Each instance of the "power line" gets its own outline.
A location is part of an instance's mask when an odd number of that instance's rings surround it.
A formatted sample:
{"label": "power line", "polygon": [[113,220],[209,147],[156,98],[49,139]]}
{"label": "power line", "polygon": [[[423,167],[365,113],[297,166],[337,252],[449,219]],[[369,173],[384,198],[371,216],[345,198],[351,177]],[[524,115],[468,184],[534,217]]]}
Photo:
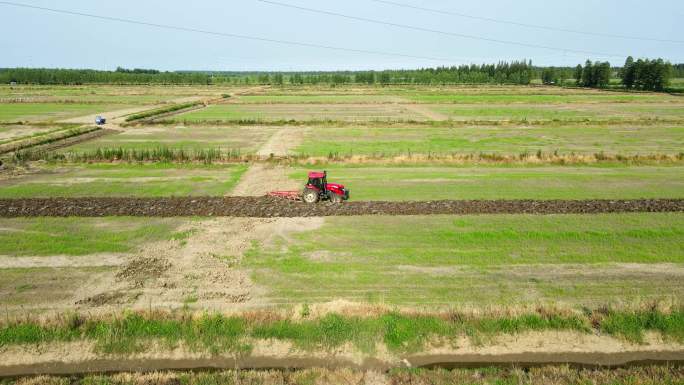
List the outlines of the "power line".
{"label": "power line", "polygon": [[0,1],[0,5],[6,5],[69,15],[139,25],[171,30],[197,33],[201,34],[265,42],[304,47],[325,49],[330,50],[386,56],[402,57],[407,58],[426,60],[445,63],[453,61],[453,59],[439,58],[435,57],[389,52],[341,47],[312,43],[275,39],[239,34],[218,32],[186,27],[154,23],[122,18],[98,15],[61,9],[50,8],[5,1]]}
{"label": "power line", "polygon": [[472,15],[467,14],[436,9],[417,6],[409,4],[385,0],[369,0],[369,1],[418,10],[439,14],[465,18],[496,23],[512,25],[529,28],[569,33],[612,38],[619,39],[647,41],[684,44],[683,40],[675,40],[632,36],[606,33],[589,31],[585,31],[548,26],[525,23],[499,19]]}
{"label": "power line", "polygon": [[438,30],[416,26],[401,24],[339,13],[305,7],[269,0],[255,0],[262,3],[296,9],[315,13],[329,15],[359,21],[406,29],[432,33],[468,39],[492,42],[511,45],[550,50],[562,52],[570,52],[609,57],[625,57],[628,55],[623,55],[591,51],[549,46],[522,42],[489,38],[481,36],[464,34]]}

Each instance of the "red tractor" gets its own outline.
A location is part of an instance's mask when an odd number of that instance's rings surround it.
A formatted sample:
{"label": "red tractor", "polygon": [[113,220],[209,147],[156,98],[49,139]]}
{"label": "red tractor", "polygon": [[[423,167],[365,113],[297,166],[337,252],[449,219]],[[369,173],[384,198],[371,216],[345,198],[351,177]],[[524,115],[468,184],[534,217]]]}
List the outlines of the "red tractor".
{"label": "red tractor", "polygon": [[272,196],[280,197],[295,200],[300,200],[312,204],[321,201],[328,200],[333,203],[340,203],[349,199],[350,195],[350,191],[340,184],[330,183],[327,182],[327,171],[321,172],[310,172],[308,175],[308,181],[302,192],[296,191],[275,191],[268,194]]}

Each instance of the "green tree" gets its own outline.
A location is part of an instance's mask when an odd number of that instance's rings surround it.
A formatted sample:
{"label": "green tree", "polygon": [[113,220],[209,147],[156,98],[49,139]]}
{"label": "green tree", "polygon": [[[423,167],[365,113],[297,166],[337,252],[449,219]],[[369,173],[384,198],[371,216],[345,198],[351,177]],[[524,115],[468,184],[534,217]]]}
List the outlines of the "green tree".
{"label": "green tree", "polygon": [[623,86],[628,89],[632,89],[635,84],[635,78],[636,72],[635,63],[633,57],[629,56],[626,60],[624,67],[620,70],[619,75],[621,79]]}
{"label": "green tree", "polygon": [[602,63],[596,63],[594,67],[594,73],[592,77],[593,82],[593,86],[599,88],[605,88],[609,85],[612,72],[611,67],[609,62],[604,62]]}
{"label": "green tree", "polygon": [[582,77],[581,85],[585,87],[593,87],[595,83],[594,82],[594,71],[593,64],[591,60],[587,60],[585,64],[583,72]]}
{"label": "green tree", "polygon": [[390,84],[391,80],[391,76],[389,72],[387,71],[383,71],[381,74],[380,72],[379,81],[382,85],[385,85]]}
{"label": "green tree", "polygon": [[548,85],[557,83],[557,76],[555,68],[551,67],[547,67],[542,70],[542,76],[541,74],[542,82],[542,83]]}
{"label": "green tree", "polygon": [[582,86],[583,72],[583,68],[581,64],[578,64],[575,68],[574,76],[575,80],[577,86]]}
{"label": "green tree", "polygon": [[284,81],[284,78],[282,73],[276,73],[274,76],[274,84],[279,85],[283,85]]}

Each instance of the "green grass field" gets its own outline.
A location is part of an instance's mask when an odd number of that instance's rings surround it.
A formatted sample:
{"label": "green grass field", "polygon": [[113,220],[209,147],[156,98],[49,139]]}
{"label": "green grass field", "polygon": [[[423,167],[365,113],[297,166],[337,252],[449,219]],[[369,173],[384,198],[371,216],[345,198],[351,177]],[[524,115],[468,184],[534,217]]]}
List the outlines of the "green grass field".
{"label": "green grass field", "polygon": [[43,103],[57,102],[64,103],[127,104],[135,105],[146,104],[152,105],[165,103],[174,99],[198,96],[213,96],[232,92],[231,87],[173,86],[141,86],[107,85],[57,86],[24,85],[14,86],[0,85],[0,100],[25,100]]}
{"label": "green grass field", "polygon": [[99,148],[151,149],[164,147],[168,148],[194,150],[211,149],[233,150],[243,154],[252,154],[274,133],[274,128],[247,127],[181,126],[154,126],[131,129],[121,134],[105,136],[92,141],[85,142],[62,150],[64,152],[70,152],[93,151]]}
{"label": "green grass field", "polygon": [[362,104],[366,103],[370,104],[387,103],[406,102],[407,100],[400,97],[392,95],[360,94],[339,94],[317,95],[284,95],[249,95],[241,96],[237,99],[237,103],[242,104]]}
{"label": "green grass field", "polygon": [[[684,198],[684,169],[680,166],[650,166],[634,167],[609,165],[599,166],[538,166],[510,167],[490,166],[466,167],[434,166],[354,166],[337,164],[314,167],[328,170],[330,182],[341,182],[352,191],[352,200],[388,200],[392,201],[409,200],[474,199],[628,199],[651,198]],[[304,180],[308,167],[292,173],[290,178],[294,180]]]}
{"label": "green grass field", "polygon": [[268,104],[231,104],[213,105],[201,110],[193,111],[175,116],[174,120],[178,122],[214,122],[242,120],[272,121],[285,120],[330,120],[353,121],[386,121],[409,120],[425,120],[424,115],[411,110],[410,106],[394,104],[315,104]]}
{"label": "green grass field", "polygon": [[113,217],[111,218],[34,218],[0,219],[0,255],[9,256],[54,256],[58,255],[77,256],[100,253],[127,253],[144,243],[172,238],[174,230],[182,221],[177,219]]}
{"label": "green grass field", "polygon": [[70,267],[56,268],[52,267],[30,268],[0,268],[0,305],[6,307],[15,307],[22,308],[24,312],[29,312],[39,313],[43,311],[49,311],[51,307],[58,303],[69,306],[74,306],[72,299],[75,292],[81,288],[85,282],[96,280],[104,281],[115,272],[115,268],[108,266],[100,267]]}
{"label": "green grass field", "polygon": [[85,115],[116,109],[123,109],[131,106],[125,105],[91,104],[48,103],[11,103],[7,104],[0,104],[0,122],[37,121],[52,121]]}
{"label": "green grass field", "polygon": [[484,106],[480,104],[464,105],[431,104],[425,106],[454,120],[503,120],[522,121],[527,120],[580,121],[590,122],[594,120],[598,122],[613,121],[619,124],[621,120],[652,120],[658,118],[678,121],[684,117],[684,105],[676,103],[648,103],[644,104],[616,103],[605,103],[601,104],[571,104],[560,106],[545,104],[491,104]]}
{"label": "green grass field", "polygon": [[575,153],[582,154],[607,153],[630,154],[661,153],[678,154],[684,147],[684,126],[651,125],[647,126],[605,125],[600,126],[582,125],[544,125],[540,126],[480,126],[447,128],[439,127],[415,127],[411,128],[381,127],[354,128],[354,127],[316,129],[307,130],[303,142],[297,149],[297,153],[315,156],[326,156],[330,154],[347,155],[405,155],[409,153],[435,153],[439,154],[462,153],[493,153],[518,155],[523,152],[535,152],[539,150],[548,153],[556,151],[562,154]]}
{"label": "green grass field", "polygon": [[136,196],[140,197],[222,195],[229,194],[247,167],[242,165],[184,165],[162,164],[83,164],[81,165],[55,166],[45,166],[41,172],[23,177],[0,182],[0,198],[42,197],[117,196]]}
{"label": "green grass field", "polygon": [[554,94],[545,93],[539,94],[461,94],[449,92],[445,93],[430,94],[428,93],[410,93],[405,97],[409,100],[421,103],[438,104],[448,103],[461,104],[547,104],[558,105],[582,103],[665,103],[670,102],[678,104],[682,102],[677,97],[652,94],[621,94],[606,92],[599,93],[571,94],[565,94],[561,92]]}
{"label": "green grass field", "polygon": [[[420,306],[455,304],[511,304],[540,302],[586,304],[684,295],[680,267],[669,270],[661,264],[684,263],[684,216],[680,214],[612,214],[587,216],[575,215],[532,216],[523,215],[329,218],[322,229],[298,234],[292,239],[257,246],[249,253],[248,266],[252,268],[254,281],[270,289],[268,296],[274,303],[320,302],[340,298],[357,301],[382,302]],[[653,274],[660,274],[660,285],[652,285]],[[620,268],[625,264],[643,264],[633,269]]]}
{"label": "green grass field", "polygon": [[[209,97],[235,93],[205,108],[164,118],[162,122],[122,127],[120,132],[58,150],[62,153],[94,152],[97,148],[206,150],[219,148],[252,155],[265,146],[303,156],[292,163],[281,162],[286,171],[264,169],[276,190],[284,177],[301,182],[310,169],[328,170],[330,181],[342,183],[351,189],[352,200],[529,199],[601,199],[684,198],[684,166],[673,157],[684,152],[684,101],[669,94],[615,92],[549,87],[481,86],[287,86],[279,87],[132,87],[0,87],[0,100],[27,98],[41,103],[1,105],[0,121],[57,119],[61,116],[88,114],[104,106],[149,105],[191,96]],[[326,218],[323,228],[302,233],[281,231],[279,221],[258,223],[275,226],[268,236],[259,236],[245,258],[230,268],[249,270],[255,287],[248,306],[315,303],[340,299],[423,307],[466,304],[476,308],[538,303],[598,306],[664,298],[679,300],[684,296],[684,216],[680,214],[527,215]],[[30,172],[0,180],[0,198],[111,196],[229,196],[250,164],[78,164],[57,161],[30,164]],[[177,222],[53,219],[0,220],[0,255],[24,257],[64,255],[80,257],[95,253],[127,253],[141,245],[173,236]],[[408,157],[412,154],[498,154],[512,156],[537,153],[577,154],[589,163],[599,155],[670,155],[669,161],[624,160],[582,164],[554,164],[536,157],[508,164],[464,162]],[[9,306],[30,304],[30,294],[42,293],[51,286],[46,282],[36,291],[26,289],[34,277],[47,277],[50,270],[40,269],[0,269],[0,292]],[[68,281],[70,269],[78,280],[87,276],[86,269],[55,268],[55,293],[45,293],[59,301],[67,301],[78,286]],[[355,158],[308,166],[301,165],[330,156],[369,155],[372,161]],[[229,222],[225,230],[247,239],[253,233]],[[0,126],[0,135],[12,136],[27,126]],[[193,303],[201,311],[208,300],[198,295]],[[92,273],[112,280],[112,269]],[[178,254],[193,259],[192,251],[179,248]],[[208,248],[223,256],[220,243]]]}

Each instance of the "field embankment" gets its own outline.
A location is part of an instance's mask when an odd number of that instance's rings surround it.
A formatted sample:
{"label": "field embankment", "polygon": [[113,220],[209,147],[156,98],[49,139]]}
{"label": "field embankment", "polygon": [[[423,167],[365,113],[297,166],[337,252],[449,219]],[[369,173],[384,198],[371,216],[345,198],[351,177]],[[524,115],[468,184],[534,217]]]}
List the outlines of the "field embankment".
{"label": "field embankment", "polygon": [[62,129],[49,132],[24,138],[20,138],[0,144],[0,154],[4,154],[14,152],[33,147],[51,144],[68,139],[88,134],[102,130],[101,127],[93,126],[86,126],[82,127]]}
{"label": "field embankment", "polygon": [[645,362],[684,363],[682,312],[676,308],[661,309],[657,306],[649,309],[615,310],[606,308],[581,312],[559,309],[539,308],[535,311],[475,313],[455,311],[437,314],[390,311],[377,307],[347,308],[348,313],[314,314],[307,306],[296,312],[254,312],[242,315],[175,313],[133,313],[95,317],[76,314],[54,318],[9,320],[0,325],[0,376],[84,373],[115,371],[218,368],[346,368],[386,371],[393,368],[482,366],[518,364],[528,366],[568,363],[590,367],[631,365]]}

